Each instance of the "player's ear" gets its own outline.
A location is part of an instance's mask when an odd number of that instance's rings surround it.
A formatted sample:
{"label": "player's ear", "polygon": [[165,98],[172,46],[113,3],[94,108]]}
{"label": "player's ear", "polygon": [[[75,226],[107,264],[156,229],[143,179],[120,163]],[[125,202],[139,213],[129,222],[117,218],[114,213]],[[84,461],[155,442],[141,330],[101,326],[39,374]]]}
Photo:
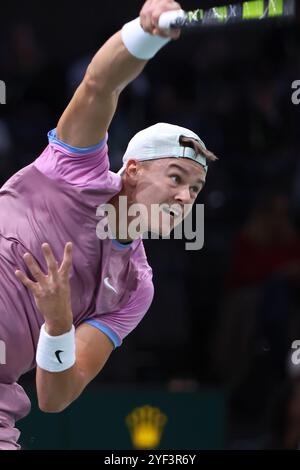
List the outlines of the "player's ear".
{"label": "player's ear", "polygon": [[138,177],[139,175],[140,165],[138,161],[133,159],[129,159],[131,160],[128,160],[127,165],[125,171],[126,179],[129,184],[133,186],[135,186],[137,183]]}

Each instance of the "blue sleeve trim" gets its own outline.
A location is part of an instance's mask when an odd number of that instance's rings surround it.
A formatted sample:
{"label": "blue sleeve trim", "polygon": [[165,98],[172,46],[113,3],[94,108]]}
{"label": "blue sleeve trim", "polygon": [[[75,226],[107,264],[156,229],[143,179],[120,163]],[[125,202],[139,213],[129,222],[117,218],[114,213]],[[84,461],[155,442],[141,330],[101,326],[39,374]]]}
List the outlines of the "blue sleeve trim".
{"label": "blue sleeve trim", "polygon": [[96,320],[91,320],[93,319],[84,321],[84,323],[87,323],[93,326],[101,331],[108,336],[108,337],[112,342],[113,343],[115,348],[120,346],[122,343],[122,342],[116,333],[107,326]]}
{"label": "blue sleeve trim", "polygon": [[107,136],[103,139],[100,142],[100,143],[94,146],[86,147],[84,148],[74,147],[63,142],[56,138],[56,128],[48,132],[48,139],[49,143],[53,144],[57,144],[61,146],[67,150],[73,153],[82,154],[80,155],[85,154],[101,149],[106,142],[107,140]]}
{"label": "blue sleeve trim", "polygon": [[112,244],[113,244],[118,248],[121,250],[124,250],[130,248],[132,246],[133,242],[128,243],[124,244],[121,243],[117,240],[116,239],[112,239]]}

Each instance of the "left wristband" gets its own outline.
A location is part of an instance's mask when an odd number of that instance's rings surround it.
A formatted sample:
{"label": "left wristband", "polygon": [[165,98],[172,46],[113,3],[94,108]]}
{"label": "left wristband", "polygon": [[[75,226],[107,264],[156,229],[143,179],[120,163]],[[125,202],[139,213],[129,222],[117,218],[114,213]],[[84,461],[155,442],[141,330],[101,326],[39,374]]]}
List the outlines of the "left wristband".
{"label": "left wristband", "polygon": [[40,334],[36,354],[36,361],[38,366],[43,369],[50,372],[61,372],[68,369],[74,365],[76,360],[75,351],[75,328],[73,324],[70,331],[58,336],[52,336],[47,333],[45,329],[45,325],[43,324],[40,330]]}

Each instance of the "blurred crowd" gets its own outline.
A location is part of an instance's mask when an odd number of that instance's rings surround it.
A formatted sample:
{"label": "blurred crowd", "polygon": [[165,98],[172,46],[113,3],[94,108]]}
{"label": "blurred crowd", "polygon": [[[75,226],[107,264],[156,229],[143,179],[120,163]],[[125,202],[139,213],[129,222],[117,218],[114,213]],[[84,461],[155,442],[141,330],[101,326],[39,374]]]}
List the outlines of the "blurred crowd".
{"label": "blurred crowd", "polygon": [[[98,381],[176,384],[183,389],[208,384],[224,388],[228,394],[230,435],[235,447],[296,447],[299,440],[299,381],[287,366],[292,342],[300,338],[300,150],[298,130],[300,107],[291,104],[292,82],[300,78],[299,29],[294,25],[276,25],[253,25],[209,29],[185,34],[180,40],[162,50],[139,77],[124,92],[109,132],[111,170],[118,170],[128,141],[140,128],[163,121],[181,125],[193,129],[220,159],[209,168],[207,183],[197,202],[205,204],[205,245],[201,251],[186,251],[183,240],[145,240],[146,251],[154,272],[156,295],[152,307],[141,324],[115,353]],[[18,169],[32,162],[47,145],[47,132],[55,127],[58,119],[80,81],[93,54],[114,29],[92,29],[87,40],[84,29],[79,32],[57,21],[57,29],[49,22],[48,32],[29,21],[12,23],[1,32],[0,58],[2,79],[7,84],[7,104],[0,107],[0,174],[1,184]],[[271,421],[264,418],[279,393],[283,412],[276,421],[274,410]],[[50,35],[57,46],[64,32],[65,38],[61,50],[53,50]],[[286,422],[293,422],[293,431],[286,431]],[[265,423],[275,422],[269,434]]]}

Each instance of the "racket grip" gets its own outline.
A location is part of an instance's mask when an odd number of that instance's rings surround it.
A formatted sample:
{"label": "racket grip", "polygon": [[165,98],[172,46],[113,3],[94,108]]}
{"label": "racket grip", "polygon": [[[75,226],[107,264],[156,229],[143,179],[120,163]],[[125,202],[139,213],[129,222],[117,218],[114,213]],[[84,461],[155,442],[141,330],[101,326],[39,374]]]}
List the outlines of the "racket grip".
{"label": "racket grip", "polygon": [[181,9],[182,10],[177,10],[169,11],[162,13],[159,18],[158,27],[161,29],[169,29],[172,27],[176,27],[180,28],[181,25],[183,25],[186,19],[186,15],[185,11]]}

